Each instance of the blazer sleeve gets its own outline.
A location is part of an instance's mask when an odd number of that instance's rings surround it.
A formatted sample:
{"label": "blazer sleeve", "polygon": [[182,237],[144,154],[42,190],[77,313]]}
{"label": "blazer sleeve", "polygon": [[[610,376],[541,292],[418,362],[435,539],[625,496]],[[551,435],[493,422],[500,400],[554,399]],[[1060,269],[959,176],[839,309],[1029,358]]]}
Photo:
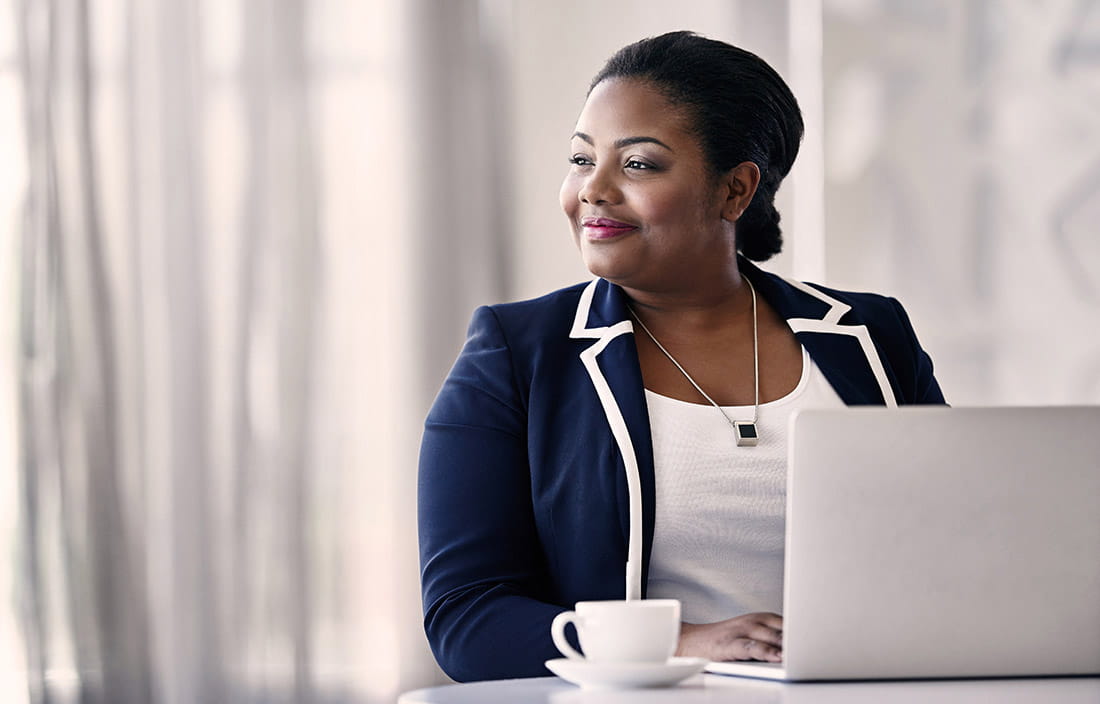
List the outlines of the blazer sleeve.
{"label": "blazer sleeve", "polygon": [[900,302],[893,298],[888,299],[893,307],[902,331],[903,338],[907,348],[907,362],[904,366],[906,383],[904,385],[904,397],[899,402],[913,404],[946,404],[945,398],[934,375],[931,357],[920,345],[910,319]]}
{"label": "blazer sleeve", "polygon": [[427,417],[420,455],[418,486],[418,523],[425,632],[437,661],[450,678],[462,681],[548,675],[544,662],[559,655],[549,635],[551,621],[563,608],[540,599],[548,590],[549,576],[536,528],[527,453],[527,413],[510,350],[493,309],[483,306],[474,313],[465,345]]}

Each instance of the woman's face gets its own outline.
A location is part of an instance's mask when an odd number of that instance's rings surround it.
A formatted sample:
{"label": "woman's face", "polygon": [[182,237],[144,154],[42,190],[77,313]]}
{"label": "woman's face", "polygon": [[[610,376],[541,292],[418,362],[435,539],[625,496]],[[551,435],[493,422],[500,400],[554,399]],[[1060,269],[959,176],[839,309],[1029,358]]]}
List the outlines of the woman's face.
{"label": "woman's face", "polygon": [[570,168],[560,190],[560,201],[586,265],[593,274],[627,287],[652,291],[675,291],[718,267],[727,268],[736,255],[731,223],[722,220],[729,189],[709,171],[699,142],[689,131],[685,116],[647,82],[634,79],[610,79],[599,83],[589,96],[580,115],[570,145]]}

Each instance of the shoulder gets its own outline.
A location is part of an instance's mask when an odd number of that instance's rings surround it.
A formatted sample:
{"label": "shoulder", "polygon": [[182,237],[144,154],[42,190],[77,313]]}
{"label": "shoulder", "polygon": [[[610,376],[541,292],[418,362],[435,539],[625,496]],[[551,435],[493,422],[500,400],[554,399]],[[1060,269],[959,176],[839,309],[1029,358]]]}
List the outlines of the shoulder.
{"label": "shoulder", "polygon": [[486,326],[495,327],[511,346],[527,343],[540,343],[552,339],[568,339],[584,288],[589,284],[585,282],[566,287],[535,298],[482,306],[474,312],[470,333],[474,334],[478,328]]}
{"label": "shoulder", "polygon": [[518,410],[526,406],[530,386],[539,369],[549,367],[559,371],[566,368],[564,361],[571,356],[575,358],[575,342],[569,335],[577,307],[586,284],[578,284],[533,299],[480,306],[474,311],[463,347],[444,384],[429,416],[430,422],[445,418],[465,418],[472,407]]}
{"label": "shoulder", "polygon": [[889,353],[912,351],[917,344],[915,332],[903,306],[896,298],[872,292],[849,290],[783,278],[773,273],[760,271],[753,279],[762,288],[766,298],[792,326],[819,332],[842,332],[847,328],[863,326],[868,330],[877,346],[888,348]]}
{"label": "shoulder", "polygon": [[894,297],[872,292],[845,290],[808,282],[801,284],[816,291],[825,299],[829,299],[831,306],[841,313],[835,322],[844,325],[865,325],[875,341],[882,345],[890,345],[899,344],[904,347],[908,347],[915,343],[915,335],[907,314],[901,303]]}
{"label": "shoulder", "polygon": [[894,387],[895,395],[899,403],[944,403],[943,395],[934,376],[931,358],[922,348],[909,317],[904,308],[896,298],[875,293],[843,290],[814,284],[800,283],[791,286],[812,290],[816,296],[827,302],[834,325],[823,324],[830,317],[828,312],[814,330],[822,332],[866,331],[879,353]]}
{"label": "shoulder", "polygon": [[523,300],[493,304],[486,307],[503,317],[553,314],[560,311],[567,311],[571,313],[575,310],[584,289],[591,282],[582,282],[550,292],[539,297]]}
{"label": "shoulder", "polygon": [[864,324],[874,327],[882,326],[889,327],[897,324],[904,313],[900,304],[895,298],[877,293],[836,288],[813,282],[806,282],[790,279],[758,269],[753,279],[767,300],[787,319],[798,318],[824,320],[840,324]]}
{"label": "shoulder", "polygon": [[873,292],[838,289],[806,281],[805,286],[811,287],[828,297],[837,300],[850,308],[850,312],[845,314],[864,322],[890,322],[896,320],[898,312],[903,308],[896,298],[878,293]]}

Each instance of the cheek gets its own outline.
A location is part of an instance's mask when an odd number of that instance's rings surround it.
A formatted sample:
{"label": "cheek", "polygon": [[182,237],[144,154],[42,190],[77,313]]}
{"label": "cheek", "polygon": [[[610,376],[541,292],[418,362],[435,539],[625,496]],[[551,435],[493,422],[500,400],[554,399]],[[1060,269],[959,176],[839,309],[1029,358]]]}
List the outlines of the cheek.
{"label": "cheek", "polygon": [[576,179],[571,175],[567,175],[563,181],[559,193],[559,203],[564,213],[574,220],[579,206],[578,193],[579,185]]}
{"label": "cheek", "polygon": [[695,229],[701,226],[710,224],[715,220],[720,219],[720,211],[715,207],[714,196],[700,188],[687,186],[674,189],[664,189],[652,192],[648,200],[647,207],[653,219],[674,227]]}
{"label": "cheek", "polygon": [[653,189],[645,193],[643,198],[639,198],[639,210],[644,209],[646,219],[656,225],[676,225],[685,218],[688,208],[684,208],[690,201],[690,194],[678,189]]}

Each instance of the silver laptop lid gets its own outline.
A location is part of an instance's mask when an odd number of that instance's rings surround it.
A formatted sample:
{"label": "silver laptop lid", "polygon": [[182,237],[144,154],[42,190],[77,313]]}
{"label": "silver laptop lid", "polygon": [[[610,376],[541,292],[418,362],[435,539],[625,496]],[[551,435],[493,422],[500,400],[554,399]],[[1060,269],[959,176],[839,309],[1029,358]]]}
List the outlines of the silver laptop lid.
{"label": "silver laptop lid", "polygon": [[802,412],[792,419],[789,463],[784,626],[785,674],[788,679],[898,678],[1100,673],[1100,407],[982,408],[911,407],[900,409],[866,408]]}

